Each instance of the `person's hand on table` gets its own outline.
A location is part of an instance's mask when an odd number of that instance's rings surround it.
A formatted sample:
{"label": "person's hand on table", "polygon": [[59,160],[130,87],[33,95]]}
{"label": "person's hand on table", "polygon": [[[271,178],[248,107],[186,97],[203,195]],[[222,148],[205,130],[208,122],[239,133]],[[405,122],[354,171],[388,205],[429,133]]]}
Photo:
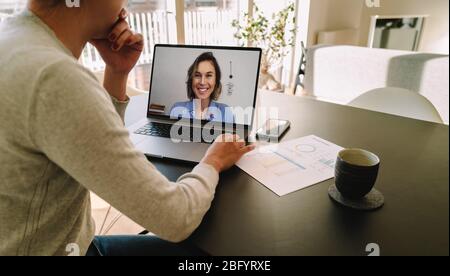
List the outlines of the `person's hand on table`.
{"label": "person's hand on table", "polygon": [[201,162],[213,166],[219,173],[224,171],[230,168],[237,162],[241,159],[243,155],[255,149],[255,146],[252,145],[248,146],[245,145],[245,141],[240,139],[238,135],[225,134],[218,137],[208,150]]}

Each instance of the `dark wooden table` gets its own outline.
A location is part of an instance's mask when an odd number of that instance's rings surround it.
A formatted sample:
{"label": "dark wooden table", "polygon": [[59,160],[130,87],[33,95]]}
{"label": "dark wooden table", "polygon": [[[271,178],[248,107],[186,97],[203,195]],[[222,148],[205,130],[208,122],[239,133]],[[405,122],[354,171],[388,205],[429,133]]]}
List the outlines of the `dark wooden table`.
{"label": "dark wooden table", "polygon": [[[364,148],[378,154],[381,160],[381,167],[376,187],[384,194],[386,201],[384,208],[374,212],[359,212],[339,206],[328,197],[327,190],[333,179],[280,198],[237,167],[222,174],[212,206],[200,226],[189,240],[212,255],[367,255],[366,245],[373,242],[379,245],[381,255],[449,255],[449,126],[410,119],[343,106],[273,93],[262,92],[258,98],[259,105],[280,107],[280,118],[290,119],[292,126],[283,141],[313,134],[344,147]],[[192,169],[194,165],[170,161],[151,159],[156,167],[172,181]],[[145,113],[148,96],[140,96],[132,99],[125,119],[128,125],[140,119]]]}

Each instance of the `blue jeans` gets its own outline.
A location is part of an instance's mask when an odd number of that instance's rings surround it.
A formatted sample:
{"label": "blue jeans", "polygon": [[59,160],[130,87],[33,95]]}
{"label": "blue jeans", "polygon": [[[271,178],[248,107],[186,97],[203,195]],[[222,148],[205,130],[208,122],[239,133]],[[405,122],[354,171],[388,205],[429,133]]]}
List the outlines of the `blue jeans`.
{"label": "blue jeans", "polygon": [[145,235],[135,235],[131,236],[96,236],[90,246],[85,256],[206,256],[205,252],[186,242],[178,243],[172,243],[161,239],[155,236]]}

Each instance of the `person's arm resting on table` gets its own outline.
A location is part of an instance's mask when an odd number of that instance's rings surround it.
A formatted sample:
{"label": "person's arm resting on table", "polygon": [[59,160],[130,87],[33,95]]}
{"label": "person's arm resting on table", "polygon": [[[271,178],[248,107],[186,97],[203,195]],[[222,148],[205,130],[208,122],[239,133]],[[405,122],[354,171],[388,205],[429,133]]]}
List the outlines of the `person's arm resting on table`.
{"label": "person's arm resting on table", "polygon": [[41,71],[36,85],[37,89],[29,118],[30,136],[37,148],[78,182],[101,197],[130,218],[158,236],[169,241],[177,242],[185,239],[196,229],[211,204],[219,177],[218,173],[234,164],[242,155],[252,149],[241,143],[214,143],[203,161],[190,173],[180,177],[177,183],[172,183],[147,161],[146,157],[135,149],[129,138],[129,134],[123,125],[123,116],[128,98],[126,94],[126,79],[137,61],[143,48],[143,37],[132,32],[124,19],[127,15],[121,12],[121,18],[113,28],[109,38],[90,41],[102,56],[106,64],[104,89],[92,74],[73,61],[54,62]]}
{"label": "person's arm resting on table", "polygon": [[[94,192],[107,201],[120,211],[150,231],[167,240],[177,242],[185,239],[196,229],[210,206],[219,177],[218,172],[225,169],[231,165],[222,156],[215,154],[210,155],[190,173],[180,177],[177,183],[170,182],[149,163],[143,154],[137,151],[130,141],[128,131],[123,127],[123,123],[104,90],[92,76],[72,73],[78,69],[76,63],[51,64],[41,75],[37,96],[34,103],[35,109],[29,123],[35,138],[35,143],[46,155],[86,188]],[[230,158],[231,162],[250,149],[244,147],[239,149],[231,150]],[[217,151],[214,147],[227,147],[228,151],[238,143],[218,143],[210,150]]]}

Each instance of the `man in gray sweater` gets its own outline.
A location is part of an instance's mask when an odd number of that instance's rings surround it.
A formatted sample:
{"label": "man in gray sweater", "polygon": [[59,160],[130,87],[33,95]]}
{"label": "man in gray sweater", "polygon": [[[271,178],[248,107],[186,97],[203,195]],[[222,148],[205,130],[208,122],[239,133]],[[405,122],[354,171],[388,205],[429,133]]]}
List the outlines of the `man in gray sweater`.
{"label": "man in gray sweater", "polygon": [[[85,255],[90,246],[100,250],[101,245],[94,243],[94,227],[91,216],[89,191],[93,191],[126,215],[165,241],[179,242],[187,238],[198,226],[211,204],[220,172],[229,168],[252,148],[233,137],[220,137],[226,141],[213,144],[203,160],[192,172],[182,176],[176,183],[171,183],[135,149],[123,124],[123,116],[128,100],[125,93],[128,74],[136,64],[143,47],[142,36],[131,31],[124,19],[127,15],[122,8],[126,1],[122,0],[81,1],[81,8],[68,8],[62,0],[45,1],[29,0],[27,11],[0,24],[0,255],[68,255],[67,249],[74,245]],[[88,40],[98,49],[106,64],[103,88],[97,81],[94,75],[76,62]]]}

